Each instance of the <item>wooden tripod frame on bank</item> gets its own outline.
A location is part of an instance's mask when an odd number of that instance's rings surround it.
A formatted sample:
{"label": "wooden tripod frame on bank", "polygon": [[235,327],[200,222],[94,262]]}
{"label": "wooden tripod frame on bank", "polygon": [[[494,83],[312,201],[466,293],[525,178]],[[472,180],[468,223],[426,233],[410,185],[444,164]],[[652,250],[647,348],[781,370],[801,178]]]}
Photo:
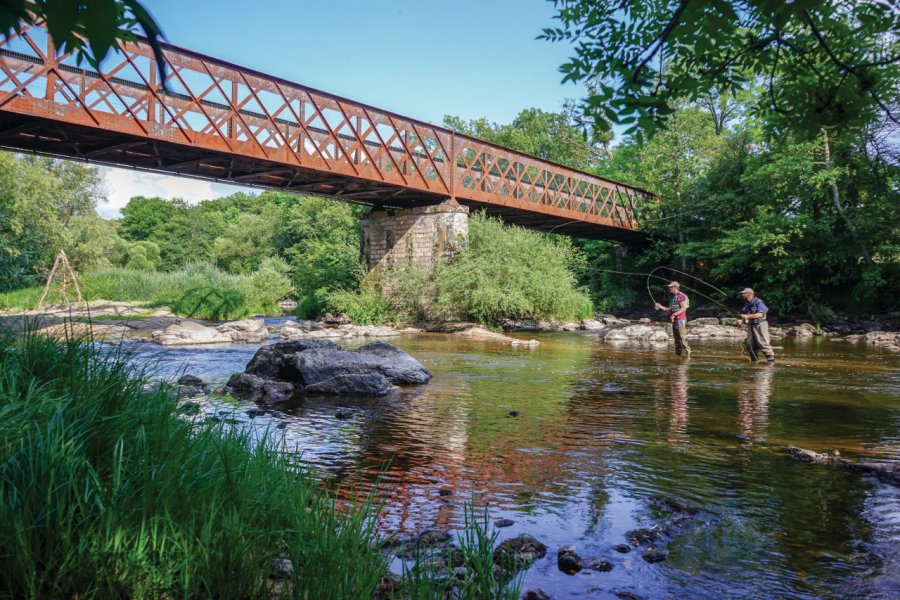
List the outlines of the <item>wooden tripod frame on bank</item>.
{"label": "wooden tripod frame on bank", "polygon": [[70,284],[74,288],[76,293],[77,301],[81,302],[83,299],[78,281],[77,276],[69,261],[64,249],[61,248],[57,255],[43,291],[34,310],[39,310],[42,306],[55,279],[60,278],[61,297],[66,305],[70,304],[67,289]]}

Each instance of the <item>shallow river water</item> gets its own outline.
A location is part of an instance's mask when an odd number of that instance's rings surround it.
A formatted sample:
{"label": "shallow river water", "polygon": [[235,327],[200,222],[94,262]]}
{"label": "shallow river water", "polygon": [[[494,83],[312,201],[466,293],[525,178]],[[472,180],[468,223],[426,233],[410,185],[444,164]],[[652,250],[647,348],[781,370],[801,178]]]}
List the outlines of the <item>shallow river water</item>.
{"label": "shallow river water", "polygon": [[[538,585],[557,598],[616,598],[615,592],[631,592],[645,598],[900,598],[900,489],[843,468],[794,462],[783,450],[788,444],[817,451],[838,450],[844,458],[869,461],[900,461],[900,358],[895,354],[831,340],[783,341],[776,366],[751,365],[733,343],[694,343],[695,355],[687,361],[662,350],[610,346],[587,334],[540,334],[541,346],[529,350],[429,335],[407,336],[390,340],[422,361],[435,374],[432,383],[382,399],[335,399],[295,402],[284,409],[287,426],[279,431],[334,483],[370,490],[376,479],[385,504],[381,527],[405,536],[427,528],[456,529],[462,526],[466,501],[488,509],[491,519],[508,518],[516,523],[499,531],[502,540],[526,532],[545,542],[550,552],[526,573],[523,590]],[[176,349],[137,344],[138,359],[158,361],[163,376],[185,371],[217,384],[244,367],[258,346]],[[700,509],[696,516],[659,544],[670,552],[667,561],[651,564],[642,559],[640,549],[623,554],[612,548],[626,542],[626,531],[658,525],[669,517],[653,499],[664,498]],[[573,543],[582,557],[610,560],[613,570],[566,575],[556,567],[556,550]],[[210,412],[231,411],[244,421],[250,405],[217,400],[203,409]],[[252,420],[253,428],[273,427],[277,421],[267,416]],[[338,408],[351,417],[337,419]]]}

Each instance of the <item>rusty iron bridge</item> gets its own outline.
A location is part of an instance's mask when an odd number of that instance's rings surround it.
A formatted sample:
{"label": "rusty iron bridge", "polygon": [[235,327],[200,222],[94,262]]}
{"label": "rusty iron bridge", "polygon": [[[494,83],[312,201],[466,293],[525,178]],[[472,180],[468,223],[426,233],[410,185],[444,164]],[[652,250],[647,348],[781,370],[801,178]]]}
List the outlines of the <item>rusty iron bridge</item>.
{"label": "rusty iron bridge", "polygon": [[79,65],[72,54],[58,54],[45,29],[33,26],[0,42],[0,147],[231,183],[320,195],[387,208],[435,204],[449,199],[525,227],[590,238],[633,241],[642,237],[637,225],[642,206],[655,200],[648,192],[492,144],[437,126],[323,92],[170,45],[163,45],[167,66],[165,81],[161,81],[152,49],[143,42],[120,45],[120,52],[107,58],[99,70]]}

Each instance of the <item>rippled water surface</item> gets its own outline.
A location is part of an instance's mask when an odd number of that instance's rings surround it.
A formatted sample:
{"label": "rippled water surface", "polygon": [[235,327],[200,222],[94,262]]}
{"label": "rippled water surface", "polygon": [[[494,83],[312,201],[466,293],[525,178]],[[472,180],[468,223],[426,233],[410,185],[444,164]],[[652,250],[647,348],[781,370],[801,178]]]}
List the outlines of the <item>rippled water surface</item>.
{"label": "rippled water surface", "polygon": [[[796,463],[783,450],[789,444],[818,451],[838,449],[844,458],[869,461],[900,461],[900,358],[884,351],[828,340],[785,342],[775,367],[747,363],[734,344],[693,344],[696,355],[687,361],[660,350],[608,346],[585,334],[539,335],[542,345],[530,351],[423,334],[390,340],[424,362],[435,375],[431,385],[407,389],[387,399],[296,400],[284,406],[284,436],[335,483],[369,490],[377,479],[385,504],[382,527],[405,535],[427,528],[460,528],[467,500],[488,508],[491,519],[510,518],[516,524],[500,530],[501,539],[528,532],[546,543],[551,552],[528,571],[523,587],[541,586],[556,597],[615,598],[614,592],[629,591],[647,598],[900,598],[900,489],[839,467]],[[244,366],[258,347],[243,346],[203,349],[167,349],[140,344],[139,357],[158,361],[164,375],[184,371],[221,383]],[[668,498],[701,510],[662,544],[670,553],[667,561],[650,565],[636,550],[623,555],[613,549],[631,529],[656,526],[671,518],[652,499]],[[556,568],[556,548],[574,543],[582,557],[611,560],[613,571],[566,575]],[[217,400],[204,407],[207,412],[233,411],[243,420],[250,405]],[[267,416],[252,420],[253,427],[271,427],[279,422]],[[351,418],[337,419],[338,408]]]}

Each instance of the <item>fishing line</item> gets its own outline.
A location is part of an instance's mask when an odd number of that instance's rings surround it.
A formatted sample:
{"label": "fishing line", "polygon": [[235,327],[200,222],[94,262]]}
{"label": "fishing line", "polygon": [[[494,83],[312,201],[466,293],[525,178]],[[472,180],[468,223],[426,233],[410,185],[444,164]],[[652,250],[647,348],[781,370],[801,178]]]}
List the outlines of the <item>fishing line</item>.
{"label": "fishing line", "polygon": [[[668,270],[695,280],[719,293],[724,297],[729,296],[726,292],[700,278],[680,270],[664,266],[658,266],[651,270],[651,274],[660,269]],[[700,292],[685,285],[685,288],[711,301],[725,310],[734,316],[735,314],[739,319],[739,313],[720,302]],[[746,345],[746,339],[738,341],[738,345],[741,356],[747,358],[749,362],[753,362],[753,358],[752,353],[745,353],[745,349],[749,349]],[[648,280],[648,290],[649,288],[649,278]]]}
{"label": "fishing line", "polygon": [[[661,269],[669,270],[697,281],[702,284],[727,297],[728,293],[698,277],[670,267],[661,266],[657,266],[648,273],[634,272],[628,272],[602,268],[596,268],[600,271],[625,275],[646,277],[646,287],[648,295],[655,304],[661,304],[656,301],[650,286],[651,279],[655,279],[668,282],[667,278],[655,274],[655,272]],[[690,292],[710,301],[725,310],[730,314],[739,318],[739,313],[735,310],[695,288],[685,285],[681,286]],[[745,352],[745,340],[740,340],[738,344],[742,358],[745,357],[752,362],[752,357]]]}

